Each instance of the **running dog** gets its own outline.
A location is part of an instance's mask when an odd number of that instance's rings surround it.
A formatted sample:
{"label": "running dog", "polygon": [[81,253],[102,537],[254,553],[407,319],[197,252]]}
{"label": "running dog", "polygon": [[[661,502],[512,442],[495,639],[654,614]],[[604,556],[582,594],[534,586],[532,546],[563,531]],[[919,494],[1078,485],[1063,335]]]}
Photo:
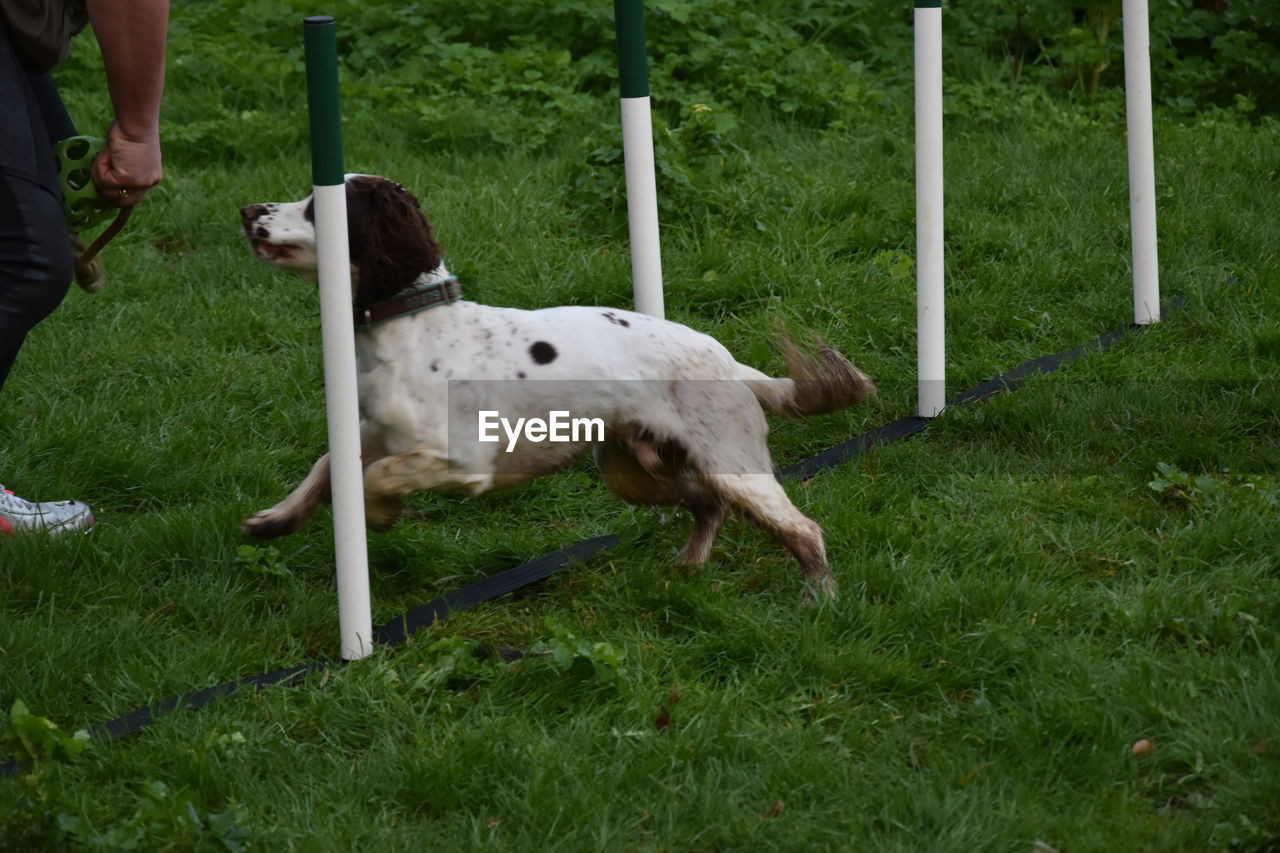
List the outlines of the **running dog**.
{"label": "running dog", "polygon": [[[526,310],[489,306],[462,299],[459,284],[446,267],[432,228],[416,199],[400,184],[377,176],[348,175],[345,182],[352,273],[366,518],[371,529],[386,530],[397,520],[403,496],[418,490],[459,490],[471,496],[517,486],[560,468],[590,448],[607,487],[619,498],[638,505],[683,505],[694,515],[693,531],[677,560],[684,565],[703,564],[730,509],[774,536],[800,562],[810,597],[836,598],[837,583],[829,568],[820,526],[797,510],[776,478],[766,441],[768,428],[762,409],[795,417],[835,412],[866,401],[875,391],[872,381],[833,348],[818,340],[816,356],[800,350],[783,334],[778,341],[790,378],[774,378],[738,362],[717,340],[677,323],[614,308],[571,306]],[[252,204],[240,211],[252,253],[268,263],[314,277],[317,265],[314,201],[309,197],[297,202]],[[244,520],[242,531],[265,539],[296,531],[330,495],[328,455],[320,457],[305,480],[283,501]],[[602,440],[547,441],[544,417],[557,412],[602,425]],[[496,441],[480,436],[485,415],[509,422],[544,425]]]}

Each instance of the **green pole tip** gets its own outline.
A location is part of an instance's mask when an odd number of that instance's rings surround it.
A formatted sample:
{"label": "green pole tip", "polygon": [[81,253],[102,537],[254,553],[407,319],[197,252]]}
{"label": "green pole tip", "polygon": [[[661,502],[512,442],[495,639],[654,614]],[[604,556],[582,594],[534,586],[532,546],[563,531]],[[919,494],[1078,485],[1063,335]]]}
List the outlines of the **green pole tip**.
{"label": "green pole tip", "polygon": [[304,19],[304,41],[312,155],[313,184],[319,186],[334,186],[343,183],[343,163],[336,27],[332,16],[312,16]]}
{"label": "green pole tip", "polygon": [[615,0],[615,25],[618,54],[620,93],[622,98],[648,97],[649,93],[648,66],[645,44],[645,20],[642,0]]}

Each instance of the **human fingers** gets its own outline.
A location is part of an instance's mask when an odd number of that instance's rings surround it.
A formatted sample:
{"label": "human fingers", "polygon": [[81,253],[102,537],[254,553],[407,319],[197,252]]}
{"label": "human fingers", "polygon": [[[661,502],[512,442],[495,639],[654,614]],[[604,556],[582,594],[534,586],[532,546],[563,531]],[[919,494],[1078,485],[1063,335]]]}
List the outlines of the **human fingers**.
{"label": "human fingers", "polygon": [[109,132],[107,149],[96,158],[92,173],[94,182],[102,196],[117,206],[128,206],[141,200],[149,189],[159,183],[163,176],[159,138],[136,140],[125,137],[114,123]]}

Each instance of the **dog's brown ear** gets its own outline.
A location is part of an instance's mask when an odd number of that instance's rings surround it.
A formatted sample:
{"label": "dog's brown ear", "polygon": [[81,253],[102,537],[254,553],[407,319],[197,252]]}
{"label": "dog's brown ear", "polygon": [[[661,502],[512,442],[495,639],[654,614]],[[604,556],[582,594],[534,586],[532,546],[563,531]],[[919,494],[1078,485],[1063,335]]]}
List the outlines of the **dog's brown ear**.
{"label": "dog's brown ear", "polygon": [[359,310],[390,297],[411,284],[420,274],[436,269],[442,261],[441,250],[434,237],[433,230],[413,195],[400,185],[384,178],[360,176],[349,179],[346,184],[348,228],[351,259],[359,273],[354,306]]}

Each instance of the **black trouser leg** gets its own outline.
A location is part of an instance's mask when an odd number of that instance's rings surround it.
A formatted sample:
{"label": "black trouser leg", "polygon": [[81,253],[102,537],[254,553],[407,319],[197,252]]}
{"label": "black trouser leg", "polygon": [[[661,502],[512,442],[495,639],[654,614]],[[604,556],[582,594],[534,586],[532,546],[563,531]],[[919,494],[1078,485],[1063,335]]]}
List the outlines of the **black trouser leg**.
{"label": "black trouser leg", "polygon": [[[50,136],[74,131],[51,82],[45,75],[31,75],[23,69],[0,24],[0,387],[4,382],[28,332],[55,309],[67,293],[73,273],[72,258]],[[41,109],[41,100],[51,99],[49,108]]]}

